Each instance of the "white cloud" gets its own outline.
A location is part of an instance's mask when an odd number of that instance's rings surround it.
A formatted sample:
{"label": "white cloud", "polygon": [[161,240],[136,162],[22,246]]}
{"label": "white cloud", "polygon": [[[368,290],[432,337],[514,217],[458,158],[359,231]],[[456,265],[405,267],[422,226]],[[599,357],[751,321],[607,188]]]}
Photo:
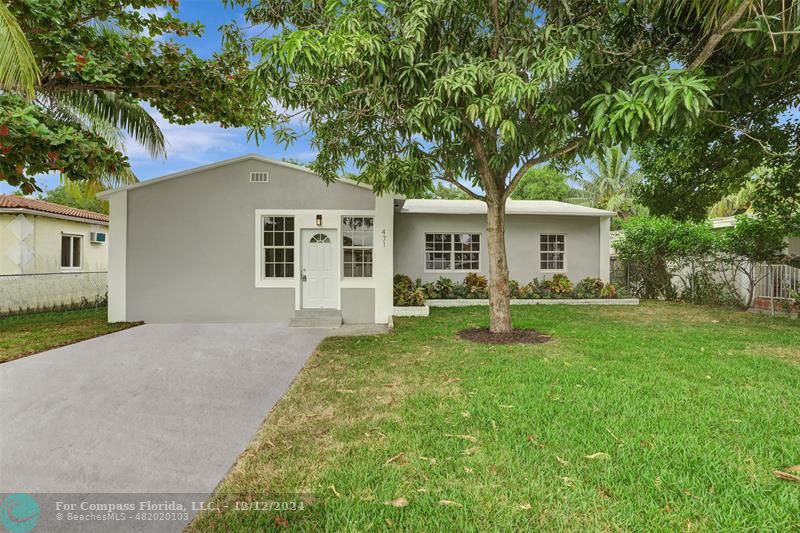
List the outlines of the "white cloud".
{"label": "white cloud", "polygon": [[[181,160],[199,164],[205,164],[216,159],[213,153],[241,150],[246,141],[246,133],[242,128],[230,129],[225,129],[216,124],[207,124],[199,123],[188,125],[171,124],[155,110],[148,109],[161,129],[167,142],[167,160]],[[149,161],[152,159],[147,151],[131,139],[127,139],[126,144],[128,156],[134,164],[139,160],[145,159]]]}

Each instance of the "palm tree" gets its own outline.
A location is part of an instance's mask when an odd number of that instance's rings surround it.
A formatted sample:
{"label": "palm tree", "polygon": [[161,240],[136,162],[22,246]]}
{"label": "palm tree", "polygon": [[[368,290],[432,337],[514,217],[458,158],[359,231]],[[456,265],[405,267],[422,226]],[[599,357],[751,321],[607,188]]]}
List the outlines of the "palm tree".
{"label": "palm tree", "polygon": [[752,213],[752,203],[755,196],[756,189],[756,185],[755,181],[748,181],[744,187],[739,190],[724,197],[709,208],[709,217],[714,218],[719,218],[733,216],[739,214]]}
{"label": "palm tree", "polygon": [[[120,151],[125,152],[125,134],[145,149],[154,158],[166,158],[166,143],[163,133],[155,120],[141,105],[134,101],[122,98],[112,92],[102,91],[78,90],[73,91],[49,93],[37,92],[37,102],[55,116],[80,124],[88,130],[104,138],[109,145]],[[106,188],[138,182],[130,168],[124,168],[117,174],[100,176],[95,187],[96,193]]]}
{"label": "palm tree", "polygon": [[19,92],[25,95],[28,100],[32,99],[35,87],[39,79],[39,69],[35,57],[25,36],[17,21],[4,2],[0,0],[0,88]]}
{"label": "palm tree", "polygon": [[584,165],[582,171],[576,178],[579,187],[569,201],[615,212],[617,219],[624,219],[634,215],[642,213],[645,208],[636,201],[633,190],[640,179],[640,173],[633,169],[632,161],[622,150],[618,145],[610,148],[606,148],[601,156],[594,159],[591,164]]}
{"label": "palm tree", "polygon": [[[4,2],[0,0],[0,88],[6,91],[20,93],[55,117],[77,123],[88,130],[102,137],[111,146],[120,151],[125,152],[125,134],[146,149],[153,158],[166,158],[166,143],[163,133],[154,119],[137,101],[119,96],[112,92],[86,89],[54,92],[43,92],[38,85],[40,71],[35,57],[17,21]],[[98,176],[91,190],[100,190],[139,181],[129,167],[115,174]],[[114,31],[110,27],[105,31]]]}

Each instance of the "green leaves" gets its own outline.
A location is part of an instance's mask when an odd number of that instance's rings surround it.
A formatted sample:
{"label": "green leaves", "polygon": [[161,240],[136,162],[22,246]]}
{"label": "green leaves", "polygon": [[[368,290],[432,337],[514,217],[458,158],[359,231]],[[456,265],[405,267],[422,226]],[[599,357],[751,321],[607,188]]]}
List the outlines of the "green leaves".
{"label": "green leaves", "polygon": [[[694,258],[698,260],[705,259],[718,245],[718,237],[708,223],[679,222],[667,217],[635,217],[625,223],[623,235],[613,243],[622,261],[641,265],[663,263]],[[654,264],[653,269],[657,268]]]}
{"label": "green leaves", "polygon": [[504,142],[508,142],[512,141],[516,138],[517,132],[516,127],[512,121],[508,120],[503,120],[500,124],[499,131],[501,138]]}
{"label": "green leaves", "polygon": [[[166,143],[163,134],[154,119],[140,106],[135,102],[128,99],[122,99],[115,93],[107,91],[96,92],[78,91],[67,91],[54,94],[52,98],[66,110],[74,112],[77,121],[79,117],[84,117],[90,129],[107,139],[109,143],[114,144],[119,130],[126,132],[135,141],[143,147],[155,158],[166,157]],[[103,134],[109,132],[108,136]]]}
{"label": "green leaves", "polygon": [[469,121],[473,122],[477,119],[480,112],[480,108],[477,103],[473,102],[467,106],[465,112],[466,116],[469,120]]}
{"label": "green leaves", "polygon": [[[35,107],[29,110],[21,99],[4,99],[5,112],[18,118],[37,116],[36,122],[47,129],[47,141],[35,138],[15,140],[15,153],[6,155],[5,168],[15,170],[4,174],[14,183],[33,183],[29,177],[52,166],[32,151],[17,152],[17,141],[23,146],[39,146],[47,152],[48,141],[66,147],[57,152],[75,154],[76,159],[65,159],[54,167],[68,169],[70,179],[85,180],[115,170],[119,179],[127,179],[131,173],[124,158],[115,156],[125,133],[156,157],[165,155],[164,139],[156,123],[141,105],[145,101],[169,121],[185,124],[200,121],[219,123],[222,127],[245,126],[256,130],[272,122],[274,115],[269,101],[249,91],[246,79],[249,72],[249,45],[241,30],[231,25],[222,26],[223,39],[222,48],[209,59],[201,58],[171,38],[202,35],[203,27],[200,23],[183,21],[174,16],[178,3],[173,0],[137,0],[121,3],[116,0],[86,0],[66,2],[62,0],[11,0],[0,5],[0,81],[5,92],[29,96],[26,80],[34,79]],[[24,58],[24,42],[17,37],[21,30],[35,55],[33,68]],[[91,163],[78,164],[78,153],[93,157]],[[300,40],[298,47],[302,54],[309,50]],[[71,142],[87,144],[67,148]],[[21,128],[32,135],[38,130]],[[14,32],[14,20],[20,27]],[[107,150],[100,150],[103,141]],[[98,174],[97,167],[106,169]]]}
{"label": "green leaves", "polygon": [[29,100],[33,98],[34,88],[39,79],[39,69],[28,42],[16,19],[4,2],[0,2],[0,87],[6,90],[13,90],[21,92]]}
{"label": "green leaves", "polygon": [[128,165],[127,158],[121,153],[109,147],[106,139],[83,129],[81,124],[64,120],[57,120],[43,113],[35,105],[27,105],[16,95],[0,95],[0,172],[0,180],[7,181],[11,186],[18,187],[27,194],[39,189],[33,175],[59,170],[68,179],[93,179],[100,180],[108,176],[120,175]]}
{"label": "green leaves", "polygon": [[500,123],[502,118],[501,110],[499,106],[495,105],[491,105],[485,110],[484,114],[483,119],[485,123],[488,127],[493,128],[497,127]]}
{"label": "green leaves", "polygon": [[592,139],[612,143],[620,143],[627,146],[642,135],[643,130],[662,132],[668,129],[691,124],[700,118],[701,114],[712,103],[710,98],[711,84],[709,80],[698,75],[691,75],[681,71],[664,71],[635,78],[628,89],[613,90],[609,84],[605,84],[605,92],[592,97],[583,107],[591,114],[590,130]]}
{"label": "green leaves", "polygon": [[786,246],[785,237],[791,232],[785,221],[775,217],[765,216],[753,217],[745,215],[736,216],[736,222],[735,226],[724,231],[721,238],[720,247],[726,253],[745,258],[751,261],[770,263],[776,261]]}
{"label": "green leaves", "polygon": [[[727,35],[700,72],[683,72],[712,28],[727,15],[731,3],[707,9],[701,2],[686,3],[550,2],[545,9],[534,9],[526,2],[503,2],[497,19],[485,2],[397,1],[355,0],[349,1],[262,3],[253,9],[250,22],[267,22],[278,30],[272,38],[254,45],[260,60],[252,92],[273,96],[283,107],[307,110],[314,143],[321,150],[316,168],[328,179],[352,163],[363,178],[377,184],[379,190],[406,192],[446,172],[477,184],[482,180],[509,183],[514,169],[524,162],[542,162],[553,157],[569,158],[620,143],[624,149],[655,134],[669,135],[706,122],[713,112],[742,103],[726,99],[734,86],[754,87],[773,75],[796,80],[798,58],[775,64],[757,44],[757,61],[739,53],[739,40]],[[734,54],[740,62],[731,65],[726,54]],[[290,141],[293,137],[280,132],[280,139]]]}

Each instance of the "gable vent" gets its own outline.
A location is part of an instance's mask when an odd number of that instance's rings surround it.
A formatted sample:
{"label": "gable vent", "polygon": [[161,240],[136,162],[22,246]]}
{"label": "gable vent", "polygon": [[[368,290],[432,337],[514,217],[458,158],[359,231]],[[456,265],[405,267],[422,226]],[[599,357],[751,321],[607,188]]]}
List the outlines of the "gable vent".
{"label": "gable vent", "polygon": [[250,172],[250,183],[269,183],[269,172]]}

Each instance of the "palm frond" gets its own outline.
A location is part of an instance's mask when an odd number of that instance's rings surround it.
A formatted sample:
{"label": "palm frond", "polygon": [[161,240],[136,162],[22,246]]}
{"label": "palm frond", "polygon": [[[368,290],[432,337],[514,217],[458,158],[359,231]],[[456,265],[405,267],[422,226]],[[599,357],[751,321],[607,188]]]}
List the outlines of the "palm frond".
{"label": "palm frond", "polygon": [[93,120],[89,120],[87,126],[91,131],[105,139],[108,144],[118,151],[125,152],[125,140],[124,131],[104,119],[96,118]]}
{"label": "palm frond", "polygon": [[639,206],[631,195],[631,190],[640,179],[639,171],[632,171],[632,159],[618,145],[606,149],[589,164],[585,165],[581,170],[581,174],[585,174],[588,178],[578,177],[576,180],[582,192],[567,201],[587,205],[616,212],[618,217],[625,218],[638,211]]}
{"label": "palm frond", "polygon": [[116,188],[140,182],[131,167],[124,167],[117,173],[113,174],[104,174],[99,181],[107,188]]}
{"label": "palm frond", "polygon": [[[96,133],[110,140],[107,136],[113,134],[113,129],[121,130],[125,132],[154,158],[166,158],[166,141],[157,123],[149,113],[137,103],[120,97],[114,93],[103,91],[70,91],[55,93],[51,95],[61,105],[71,109],[74,113],[82,116],[91,122],[90,127],[97,128]],[[118,146],[122,139],[118,138],[115,142]]]}
{"label": "palm frond", "polygon": [[713,218],[721,218],[743,213],[748,213],[752,211],[752,204],[755,194],[755,182],[751,181],[739,190],[722,198],[709,209],[709,216]]}
{"label": "palm frond", "polygon": [[105,185],[99,181],[76,181],[68,179],[65,175],[62,174],[59,179],[60,183],[71,198],[84,202],[93,198],[98,193],[108,188]]}
{"label": "palm frond", "polygon": [[22,30],[5,3],[0,0],[0,89],[22,92],[30,101],[34,96],[34,91],[40,74],[36,59]]}
{"label": "palm frond", "polygon": [[39,93],[36,99],[36,103],[47,110],[50,115],[57,120],[61,121],[78,123],[86,129],[102,137],[110,146],[119,151],[125,152],[125,145],[124,132],[114,125],[101,118],[88,116],[83,114],[78,110],[66,105],[51,94],[43,93]]}
{"label": "palm frond", "polygon": [[[70,105],[68,99],[63,98],[63,93],[39,93],[36,100],[37,104],[46,109],[49,114],[58,120],[77,123],[93,133],[102,137],[112,148],[125,153],[125,140],[123,132],[120,128],[108,121],[101,115],[85,113],[85,108]],[[87,182],[92,195],[106,189],[136,183],[138,179],[130,168],[124,168],[117,174],[103,174]],[[68,187],[71,182],[62,176],[62,184]]]}

